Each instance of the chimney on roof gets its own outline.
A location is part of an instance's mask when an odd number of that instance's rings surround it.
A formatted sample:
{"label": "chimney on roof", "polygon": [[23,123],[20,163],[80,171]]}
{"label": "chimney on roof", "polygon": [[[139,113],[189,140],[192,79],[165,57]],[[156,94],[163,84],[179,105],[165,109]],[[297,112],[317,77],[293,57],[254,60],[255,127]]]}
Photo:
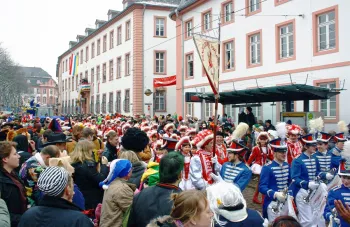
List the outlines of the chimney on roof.
{"label": "chimney on roof", "polygon": [[96,27],[96,29],[100,28],[105,22],[106,24],[106,21],[100,20],[97,19],[95,23]]}
{"label": "chimney on roof", "polygon": [[123,9],[124,9],[131,5],[132,3],[138,1],[136,0],[123,0],[122,4],[123,2]]}
{"label": "chimney on roof", "polygon": [[96,30],[92,28],[86,28],[85,31],[85,36],[87,36],[94,32]]}
{"label": "chimney on roof", "polygon": [[77,35],[76,40],[77,38],[77,42],[81,42],[86,36],[81,35]]}
{"label": "chimney on roof", "polygon": [[113,10],[109,9],[111,10],[108,10],[107,16],[108,14],[108,20],[110,20],[120,13],[121,12]]}
{"label": "chimney on roof", "polygon": [[77,44],[77,42],[75,41],[70,41],[69,44],[69,48],[71,48]]}

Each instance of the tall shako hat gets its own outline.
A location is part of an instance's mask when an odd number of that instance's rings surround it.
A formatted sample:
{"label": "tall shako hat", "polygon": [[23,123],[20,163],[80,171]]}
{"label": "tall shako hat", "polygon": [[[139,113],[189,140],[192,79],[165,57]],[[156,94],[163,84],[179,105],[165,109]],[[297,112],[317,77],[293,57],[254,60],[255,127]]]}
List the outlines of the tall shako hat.
{"label": "tall shako hat", "polygon": [[344,147],[342,152],[341,153],[341,159],[340,164],[338,170],[338,174],[341,176],[350,176],[350,141],[346,141],[344,144]]}
{"label": "tall shako hat", "polygon": [[315,146],[317,145],[317,141],[314,139],[312,134],[308,134],[308,135],[303,136],[302,135],[301,140],[304,145],[311,146]]}
{"label": "tall shako hat", "polygon": [[271,140],[269,143],[271,147],[274,151],[275,152],[287,152],[287,147],[288,149],[286,142],[285,144],[285,139],[283,142],[281,138],[276,138],[278,139]]}
{"label": "tall shako hat", "polygon": [[334,138],[335,142],[344,142],[348,140],[344,137],[344,133],[342,132],[343,133],[339,133],[335,134],[333,138]]}
{"label": "tall shako hat", "polygon": [[243,156],[244,152],[249,150],[249,148],[240,143],[235,140],[233,140],[230,146],[231,147],[227,149],[227,152],[230,153],[238,154],[242,156]]}
{"label": "tall shako hat", "polygon": [[167,149],[168,152],[171,152],[175,150],[175,147],[178,141],[178,140],[168,137],[163,137],[163,139],[164,145],[162,147],[166,149]]}
{"label": "tall shako hat", "polygon": [[318,142],[328,143],[329,141],[332,137],[333,136],[325,132],[319,132],[316,140]]}

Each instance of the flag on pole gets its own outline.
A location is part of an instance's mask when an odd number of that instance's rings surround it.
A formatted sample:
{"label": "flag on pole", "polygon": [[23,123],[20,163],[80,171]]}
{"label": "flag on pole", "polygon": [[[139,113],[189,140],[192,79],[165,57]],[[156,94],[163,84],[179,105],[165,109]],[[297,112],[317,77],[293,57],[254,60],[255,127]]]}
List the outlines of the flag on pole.
{"label": "flag on pole", "polygon": [[199,36],[193,36],[193,39],[199,55],[203,66],[205,70],[210,85],[214,94],[214,95],[218,95],[219,91],[219,64],[218,60],[219,56],[219,44],[218,40],[211,40],[203,38]]}
{"label": "flag on pole", "polygon": [[69,59],[69,75],[72,75],[72,70],[73,58],[73,54],[72,54]]}
{"label": "flag on pole", "polygon": [[153,80],[153,84],[154,88],[167,86],[176,85],[176,75],[174,75],[172,76],[160,78],[154,78]]}

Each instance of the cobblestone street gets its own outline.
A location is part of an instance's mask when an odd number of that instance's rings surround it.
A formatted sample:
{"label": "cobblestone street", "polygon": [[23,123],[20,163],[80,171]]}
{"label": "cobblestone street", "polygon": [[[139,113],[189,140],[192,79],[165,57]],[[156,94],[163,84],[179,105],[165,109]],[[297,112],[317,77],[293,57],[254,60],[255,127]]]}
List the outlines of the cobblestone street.
{"label": "cobblestone street", "polygon": [[[258,210],[262,215],[262,205],[256,204],[252,202],[253,196],[254,196],[255,188],[258,182],[254,179],[252,179],[249,183],[245,190],[243,192],[244,197],[246,200],[248,208],[250,208],[256,210]],[[260,193],[259,199],[261,199],[261,195]]]}

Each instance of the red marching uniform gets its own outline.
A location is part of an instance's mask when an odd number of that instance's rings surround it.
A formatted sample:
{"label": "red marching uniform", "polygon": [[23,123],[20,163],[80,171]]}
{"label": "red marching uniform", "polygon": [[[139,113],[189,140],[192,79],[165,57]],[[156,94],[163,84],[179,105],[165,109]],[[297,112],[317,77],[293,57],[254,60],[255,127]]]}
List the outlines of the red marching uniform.
{"label": "red marching uniform", "polygon": [[252,152],[247,162],[248,165],[251,165],[254,161],[254,164],[259,164],[257,165],[263,166],[266,164],[267,160],[267,159],[272,160],[274,159],[273,154],[273,153],[270,147],[268,147],[267,145],[265,153],[263,150],[263,147],[258,146],[254,146],[256,147],[253,147]]}
{"label": "red marching uniform", "polygon": [[290,166],[292,162],[292,161],[299,156],[302,152],[303,146],[299,140],[298,140],[294,143],[289,140],[287,142],[288,151],[287,149],[287,161]]}

